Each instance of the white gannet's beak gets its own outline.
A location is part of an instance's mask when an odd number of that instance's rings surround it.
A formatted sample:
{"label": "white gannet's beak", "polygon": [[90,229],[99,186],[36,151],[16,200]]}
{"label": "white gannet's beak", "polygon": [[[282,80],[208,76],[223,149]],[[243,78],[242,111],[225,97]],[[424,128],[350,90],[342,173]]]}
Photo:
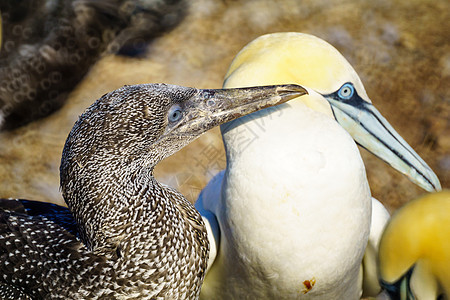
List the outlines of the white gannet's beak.
{"label": "white gannet's beak", "polygon": [[373,105],[359,96],[351,83],[346,83],[336,92],[324,96],[331,105],[335,118],[351,135],[356,142],[361,146],[384,161],[397,170],[407,176],[410,180],[429,192],[441,190],[441,185],[436,175],[420,156],[411,147],[395,130]]}

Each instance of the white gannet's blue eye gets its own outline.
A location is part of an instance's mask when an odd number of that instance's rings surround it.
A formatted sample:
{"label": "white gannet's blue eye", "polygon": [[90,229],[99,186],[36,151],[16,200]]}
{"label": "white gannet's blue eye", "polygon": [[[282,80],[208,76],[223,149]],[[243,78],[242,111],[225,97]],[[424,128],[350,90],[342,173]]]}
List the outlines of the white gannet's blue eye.
{"label": "white gannet's blue eye", "polygon": [[182,111],[181,107],[177,104],[175,104],[169,109],[168,118],[169,122],[175,122],[179,121],[182,117]]}
{"label": "white gannet's blue eye", "polygon": [[341,98],[346,100],[351,98],[353,96],[354,92],[354,88],[352,84],[350,83],[346,83],[339,89],[338,94],[338,96]]}

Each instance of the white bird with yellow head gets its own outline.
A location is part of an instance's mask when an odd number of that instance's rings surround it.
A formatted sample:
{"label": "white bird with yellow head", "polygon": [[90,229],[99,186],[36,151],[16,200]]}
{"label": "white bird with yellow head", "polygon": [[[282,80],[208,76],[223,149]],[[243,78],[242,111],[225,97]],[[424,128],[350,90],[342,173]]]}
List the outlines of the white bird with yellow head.
{"label": "white bird with yellow head", "polygon": [[363,284],[372,293],[378,291],[376,274],[369,274],[370,266],[375,266],[375,253],[366,254],[367,269],[361,267],[367,244],[376,250],[380,234],[389,216],[386,210],[371,196],[364,165],[355,141],[409,177],[412,181],[428,190],[440,189],[439,181],[433,172],[372,105],[358,75],[344,57],[331,45],[314,36],[298,33],[277,33],[259,37],[241,50],[232,63],[224,81],[225,88],[292,83],[299,84],[306,88],[309,94],[273,109],[267,109],[236,120],[221,127],[227,160],[227,168],[215,176],[199,196],[196,206],[209,226],[211,249],[209,268],[200,296],[205,299],[357,299],[361,297]]}

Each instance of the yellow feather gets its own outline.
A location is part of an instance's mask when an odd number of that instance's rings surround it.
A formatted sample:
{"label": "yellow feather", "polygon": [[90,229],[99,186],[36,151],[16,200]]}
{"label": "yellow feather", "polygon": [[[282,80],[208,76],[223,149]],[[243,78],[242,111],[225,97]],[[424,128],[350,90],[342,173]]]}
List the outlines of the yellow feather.
{"label": "yellow feather", "polygon": [[[418,262],[420,267],[417,272],[430,274],[416,275],[422,278],[432,278],[443,287],[446,293],[450,296],[450,191],[446,191],[430,194],[410,202],[403,207],[394,215],[386,228],[380,243],[379,262],[381,279],[391,283],[396,281],[409,269]],[[411,286],[413,291],[428,288],[422,279],[421,287],[419,280],[412,280]]]}

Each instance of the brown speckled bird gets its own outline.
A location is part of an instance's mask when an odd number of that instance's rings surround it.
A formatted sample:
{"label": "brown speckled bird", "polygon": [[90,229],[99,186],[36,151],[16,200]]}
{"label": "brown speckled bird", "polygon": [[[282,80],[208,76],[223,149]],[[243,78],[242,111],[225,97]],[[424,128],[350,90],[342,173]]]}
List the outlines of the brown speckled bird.
{"label": "brown speckled bird", "polygon": [[[32,215],[15,200],[2,200],[0,214],[0,299],[43,299],[193,299],[198,298],[207,263],[209,247],[205,226],[199,213],[178,191],[158,182],[153,176],[153,170],[158,162],[176,152],[210,128],[263,108],[278,104],[306,93],[304,89],[295,85],[219,90],[203,90],[163,84],[126,86],[103,96],[87,109],[75,124],[67,139],[63,152],[60,171],[62,193],[75,221],[79,239],[56,220],[43,215]],[[42,203],[43,207],[58,213],[58,206]],[[70,222],[70,213],[62,223]]]}

